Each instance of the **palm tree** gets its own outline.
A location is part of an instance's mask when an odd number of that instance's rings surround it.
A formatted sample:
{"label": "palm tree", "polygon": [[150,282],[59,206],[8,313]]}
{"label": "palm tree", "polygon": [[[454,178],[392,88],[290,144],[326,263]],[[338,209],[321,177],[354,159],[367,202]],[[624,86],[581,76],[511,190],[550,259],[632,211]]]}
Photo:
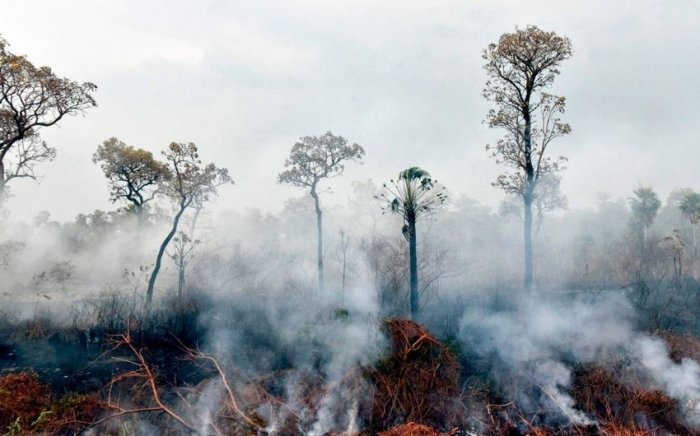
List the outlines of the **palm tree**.
{"label": "palm tree", "polygon": [[411,167],[401,172],[397,180],[391,180],[389,185],[383,184],[384,191],[377,198],[386,202],[385,211],[402,215],[404,222],[401,232],[409,243],[410,291],[410,316],[414,320],[418,313],[418,280],[416,223],[421,218],[436,212],[445,202],[447,198],[445,188],[432,179],[428,172],[418,167]]}
{"label": "palm tree", "polygon": [[700,194],[693,192],[687,192],[684,196],[679,206],[679,208],[684,216],[691,222],[693,231],[693,242],[694,258],[697,259],[697,242],[696,233],[698,222],[700,222]]}
{"label": "palm tree", "polygon": [[652,188],[644,187],[640,187],[634,191],[635,196],[629,199],[631,208],[633,215],[631,221],[632,226],[640,230],[642,253],[645,249],[648,229],[652,224],[659,210],[661,203],[657,195]]}

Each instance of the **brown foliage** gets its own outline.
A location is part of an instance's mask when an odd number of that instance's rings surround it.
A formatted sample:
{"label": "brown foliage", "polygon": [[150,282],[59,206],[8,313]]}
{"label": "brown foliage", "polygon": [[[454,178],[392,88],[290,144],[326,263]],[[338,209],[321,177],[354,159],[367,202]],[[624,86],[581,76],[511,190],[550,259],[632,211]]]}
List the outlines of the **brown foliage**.
{"label": "brown foliage", "polygon": [[59,400],[54,400],[49,389],[41,382],[36,374],[27,372],[6,374],[0,378],[0,428],[3,432],[7,430],[9,434],[28,434],[45,433],[49,434],[76,433],[85,428],[103,409],[102,403],[94,396],[90,396],[71,394]]}
{"label": "brown foliage", "polygon": [[454,429],[447,433],[442,433],[428,426],[411,422],[396,426],[388,430],[379,433],[379,436],[448,436],[456,434],[458,430]]}
{"label": "brown foliage", "polygon": [[587,413],[593,416],[600,422],[605,433],[619,435],[655,434],[661,430],[665,430],[674,434],[698,435],[697,431],[688,426],[679,410],[677,402],[659,391],[644,388],[638,380],[622,380],[609,371],[599,366],[591,365],[579,371],[576,375],[572,393],[579,406]]}
{"label": "brown foliage", "polygon": [[31,423],[49,404],[49,394],[48,390],[39,380],[37,375],[32,373],[23,372],[21,373],[13,373],[0,377],[0,428],[5,429],[19,418],[22,423]]}
{"label": "brown foliage", "polygon": [[678,363],[686,358],[691,359],[699,363],[700,363],[700,339],[689,335],[681,335],[666,331],[659,334],[666,344],[671,358],[674,362]]}
{"label": "brown foliage", "polygon": [[451,420],[453,416],[455,400],[459,393],[459,364],[452,352],[447,348],[421,325],[407,319],[390,319],[383,322],[390,339],[391,353],[374,367],[366,369],[366,376],[375,386],[375,391],[369,424],[372,429],[384,429],[402,422],[417,422],[439,427],[452,425]]}

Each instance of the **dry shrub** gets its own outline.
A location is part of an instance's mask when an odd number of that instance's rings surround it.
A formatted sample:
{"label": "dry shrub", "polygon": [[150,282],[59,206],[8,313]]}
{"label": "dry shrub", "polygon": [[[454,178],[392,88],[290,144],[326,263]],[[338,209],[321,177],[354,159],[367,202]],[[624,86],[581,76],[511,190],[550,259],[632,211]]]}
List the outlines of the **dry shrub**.
{"label": "dry shrub", "polygon": [[0,430],[4,431],[18,420],[19,424],[23,426],[31,424],[49,405],[49,392],[45,385],[40,382],[38,377],[35,373],[21,372],[19,373],[13,373],[0,377]]}
{"label": "dry shrub", "polygon": [[449,436],[458,434],[456,428],[447,433],[442,433],[428,426],[411,422],[400,425],[379,433],[379,436]]}
{"label": "dry shrub", "polygon": [[366,369],[365,375],[375,388],[371,414],[367,422],[371,430],[382,430],[405,422],[417,422],[439,428],[452,427],[456,400],[459,394],[459,380],[460,366],[452,352],[418,323],[404,319],[390,319],[383,322],[391,343],[390,354],[378,362],[375,367]]}
{"label": "dry shrub", "polygon": [[69,395],[57,401],[53,400],[49,389],[41,382],[36,374],[27,372],[6,374],[0,378],[0,430],[13,434],[34,434],[38,433],[53,434],[74,434],[79,432],[87,426],[103,409],[102,403],[95,396]]}
{"label": "dry shrub", "polygon": [[595,417],[601,424],[606,434],[621,435],[656,434],[663,430],[674,434],[693,435],[699,435],[685,421],[676,401],[658,391],[643,388],[640,382],[633,380],[622,381],[611,372],[599,366],[591,365],[577,372],[574,383],[572,394],[579,407],[589,414]]}
{"label": "dry shrub", "polygon": [[77,434],[92,422],[99,414],[105,410],[104,404],[95,395],[87,395],[69,394],[69,395],[52,404],[50,417],[38,426],[41,430],[51,434]]}
{"label": "dry shrub", "polygon": [[700,339],[689,335],[681,335],[666,331],[667,332],[661,332],[659,335],[667,345],[670,357],[674,362],[679,363],[686,358],[694,360],[700,364]]}

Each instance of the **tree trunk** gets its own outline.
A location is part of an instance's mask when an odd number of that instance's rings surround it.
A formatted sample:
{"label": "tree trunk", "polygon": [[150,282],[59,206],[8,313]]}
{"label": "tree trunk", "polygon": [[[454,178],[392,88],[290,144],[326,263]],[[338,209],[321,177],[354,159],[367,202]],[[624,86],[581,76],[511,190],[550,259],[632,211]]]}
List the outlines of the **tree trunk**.
{"label": "tree trunk", "polygon": [[144,205],[142,204],[135,203],[135,207],[137,216],[137,225],[139,228],[143,227],[144,222],[145,220],[145,216]]}
{"label": "tree trunk", "polygon": [[179,274],[178,277],[178,298],[180,299],[182,298],[184,294],[185,282],[185,271],[186,265],[185,267],[184,259],[181,259],[178,266],[178,270]]}
{"label": "tree trunk", "polygon": [[342,275],[341,302],[341,306],[343,306],[344,308],[345,302],[345,298],[346,276],[346,253],[344,250],[343,255]]}
{"label": "tree trunk", "polygon": [[525,290],[529,292],[532,290],[534,278],[534,267],[533,254],[534,252],[532,236],[532,194],[526,193],[524,197],[524,241],[525,269],[524,284]]}
{"label": "tree trunk", "polygon": [[181,204],[180,209],[174,219],[172,228],[161,245],[157,256],[155,265],[150,277],[147,292],[147,305],[152,302],[153,295],[156,279],[162,264],[162,258],[169,243],[177,232],[179,221],[184,212],[187,208],[187,204]]}
{"label": "tree trunk", "polygon": [[316,193],[315,188],[312,188],[311,195],[314,199],[315,209],[317,217],[317,256],[318,278],[318,287],[319,291],[323,292],[324,288],[324,280],[323,257],[323,242],[322,219],[322,212],[320,207],[318,194]]}
{"label": "tree trunk", "polygon": [[414,215],[409,215],[408,219],[409,235],[409,250],[410,272],[410,318],[416,321],[419,312],[418,297],[418,278],[417,255],[416,219]]}
{"label": "tree trunk", "polygon": [[203,208],[203,204],[199,204],[196,208],[191,223],[190,222],[189,237],[193,242],[195,238],[194,235],[196,228],[197,221]]}
{"label": "tree trunk", "polygon": [[[694,259],[697,260],[697,243],[696,234],[697,224],[693,224],[693,245],[694,255]],[[1,196],[1,192],[0,194]]]}
{"label": "tree trunk", "polygon": [[[532,163],[531,128],[532,124],[529,105],[523,111],[525,126],[524,132],[526,185],[523,196],[524,206],[524,260],[525,264],[524,287],[527,292],[531,291],[533,287],[534,277],[534,253],[532,235],[532,199],[536,183],[534,167]],[[528,104],[529,102],[529,92],[528,94]]]}
{"label": "tree trunk", "polygon": [[5,168],[4,163],[1,159],[0,162],[0,207],[3,200],[4,201],[6,187],[5,172]]}

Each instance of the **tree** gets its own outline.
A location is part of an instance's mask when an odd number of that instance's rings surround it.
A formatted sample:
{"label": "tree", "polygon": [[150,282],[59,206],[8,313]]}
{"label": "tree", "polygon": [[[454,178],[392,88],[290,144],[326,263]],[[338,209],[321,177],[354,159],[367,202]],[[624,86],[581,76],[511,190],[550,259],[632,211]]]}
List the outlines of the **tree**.
{"label": "tree", "polygon": [[386,202],[385,211],[401,215],[404,222],[401,232],[409,243],[410,295],[409,296],[410,306],[410,315],[412,319],[416,319],[419,310],[418,293],[418,272],[416,224],[420,219],[436,212],[445,202],[447,198],[445,188],[432,179],[428,172],[418,167],[412,167],[400,172],[397,181],[391,180],[389,185],[383,184],[384,191],[377,198]]}
{"label": "tree", "polygon": [[659,200],[657,195],[652,188],[640,187],[634,191],[635,197],[630,197],[629,199],[632,215],[630,223],[632,227],[640,232],[641,244],[641,250],[644,254],[647,238],[648,230],[655,218],[661,205],[661,201]]}
{"label": "tree", "polygon": [[96,85],[88,82],[78,83],[66,78],[57,77],[49,67],[36,67],[24,56],[16,55],[8,51],[8,43],[0,37],[0,198],[6,198],[7,183],[16,178],[25,178],[36,179],[34,168],[35,164],[52,160],[57,152],[40,140],[39,132],[42,128],[53,126],[66,116],[82,113],[89,108],[97,105],[92,95],[96,89]]}
{"label": "tree", "polygon": [[697,259],[697,239],[696,232],[698,224],[700,221],[700,194],[693,192],[688,192],[683,197],[679,206],[679,208],[684,216],[689,220],[692,225],[693,235],[693,246],[694,258]]}
{"label": "tree", "polygon": [[348,250],[350,242],[350,236],[346,234],[345,230],[341,228],[339,232],[340,239],[338,249],[339,247],[339,253],[336,253],[336,258],[341,265],[341,269],[342,273],[341,278],[341,307],[344,307],[345,303],[345,297],[346,283],[348,264]]}
{"label": "tree", "polygon": [[546,32],[534,26],[530,26],[502,35],[497,43],[491,44],[483,51],[484,67],[489,77],[483,92],[484,98],[497,106],[489,111],[485,120],[491,128],[503,128],[507,134],[493,146],[489,144],[486,148],[498,162],[511,170],[500,175],[494,185],[511,194],[516,194],[522,198],[524,208],[525,290],[532,290],[533,280],[532,208],[535,190],[541,177],[562,170],[566,159],[562,157],[552,159],[546,155],[547,148],[555,138],[570,133],[571,128],[558,117],[565,111],[565,98],[544,92],[551,85],[558,74],[560,63],[571,56],[571,45],[568,38],[559,36],[552,32]]}
{"label": "tree", "polygon": [[174,250],[172,253],[167,253],[175,265],[178,272],[178,297],[182,297],[184,293],[186,278],[186,268],[190,261],[191,256],[193,249],[201,242],[198,240],[193,240],[184,232],[180,231],[177,236],[173,238]]}
{"label": "tree", "polygon": [[349,145],[347,140],[341,136],[333,135],[330,131],[319,137],[315,136],[303,137],[293,145],[290,155],[284,164],[285,170],[278,175],[278,183],[286,184],[307,189],[314,201],[317,220],[317,259],[318,287],[322,292],[324,285],[322,212],[319,199],[319,184],[322,180],[339,176],[344,172],[346,161],[353,161],[361,163],[365,153],[364,149],[356,143]]}
{"label": "tree", "polygon": [[196,201],[204,203],[216,194],[217,188],[225,184],[233,183],[226,168],[218,168],[212,163],[203,165],[198,155],[198,147],[192,143],[179,143],[173,142],[163,154],[165,158],[168,171],[168,176],[162,184],[162,192],[174,203],[175,213],[170,231],[166,236],[159,249],[154,267],[150,276],[147,292],[147,303],[151,303],[157,276],[161,267],[163,256],[168,245],[177,232],[180,220],[187,209]]}
{"label": "tree", "polygon": [[167,174],[167,168],[165,164],[156,160],[151,152],[128,145],[114,137],[103,142],[93,156],[93,163],[99,163],[110,185],[110,200],[114,203],[121,200],[129,202],[138,216],[140,221],[142,221],[146,205],[155,198],[159,184]]}
{"label": "tree", "polygon": [[[557,174],[551,173],[540,177],[533,194],[533,205],[536,211],[536,217],[534,233],[534,240],[537,241],[538,236],[544,221],[545,215],[550,212],[561,209],[568,210],[568,198],[562,193],[560,187],[561,179]],[[524,208],[521,196],[510,195],[499,205],[499,213],[504,216],[513,215],[522,220]]]}

